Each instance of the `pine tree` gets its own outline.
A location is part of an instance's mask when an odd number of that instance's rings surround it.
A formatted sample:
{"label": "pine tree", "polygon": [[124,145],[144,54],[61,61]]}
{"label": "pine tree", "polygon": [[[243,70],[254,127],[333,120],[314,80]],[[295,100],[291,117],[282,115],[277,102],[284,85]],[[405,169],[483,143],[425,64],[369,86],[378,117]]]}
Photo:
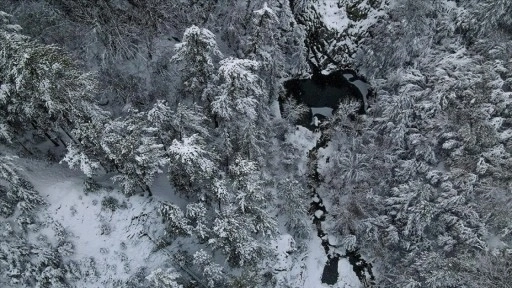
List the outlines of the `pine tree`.
{"label": "pine tree", "polygon": [[175,49],[176,54],[172,57],[171,62],[179,64],[183,86],[182,91],[182,99],[177,99],[178,103],[189,98],[191,102],[198,104],[202,103],[201,98],[204,91],[213,78],[215,69],[214,60],[215,57],[219,58],[223,56],[217,45],[214,34],[210,31],[204,28],[200,28],[196,26],[191,26],[185,30],[181,44],[176,44]]}
{"label": "pine tree", "polygon": [[512,28],[512,17],[510,16],[512,12],[512,4],[508,1],[500,0],[498,1],[473,1],[473,5],[475,5],[477,17],[479,24],[480,33],[495,33],[494,30],[498,29],[506,33],[510,33],[510,28]]}
{"label": "pine tree", "polygon": [[162,172],[162,168],[167,164],[168,159],[165,155],[165,152],[163,144],[158,143],[157,137],[158,129],[147,125],[144,113],[134,112],[130,117],[124,120],[119,120],[111,121],[106,127],[101,141],[101,145],[105,152],[109,160],[113,162],[115,167],[120,174],[113,177],[113,179],[121,184],[125,193],[130,194],[138,190],[146,191],[151,194],[150,187],[156,175]]}
{"label": "pine tree", "polygon": [[215,86],[211,86],[206,92],[207,97],[213,98],[210,107],[213,115],[217,118],[218,126],[217,133],[220,137],[219,145],[219,149],[227,159],[235,152],[240,152],[251,157],[255,157],[262,153],[261,148],[266,140],[262,130],[258,128],[264,123],[257,123],[257,120],[266,112],[261,110],[264,97],[266,93],[262,86],[261,79],[254,73],[259,66],[258,62],[252,60],[228,58],[221,61],[219,70],[216,77]]}
{"label": "pine tree", "polygon": [[279,182],[277,188],[279,197],[282,202],[280,211],[287,220],[286,224],[288,229],[292,231],[294,236],[301,238],[305,238],[310,235],[308,231],[310,224],[306,219],[307,219],[309,205],[306,201],[308,194],[304,187],[305,185],[293,179],[284,179]]}
{"label": "pine tree", "polygon": [[176,281],[182,276],[172,268],[165,269],[165,271],[159,268],[151,272],[146,278],[151,283],[152,287],[159,288],[183,288],[183,286]]}
{"label": "pine tree", "polygon": [[[36,213],[45,203],[41,196],[36,192],[31,184],[22,177],[22,172],[14,157],[6,156],[0,156],[0,220],[0,231],[0,276],[0,285],[9,287],[14,286],[47,287],[68,287],[64,276],[65,272],[62,268],[62,259],[61,250],[55,248],[46,240],[46,235],[40,234],[41,224],[38,220]],[[14,226],[15,222],[19,227]]]}
{"label": "pine tree", "polygon": [[67,162],[70,168],[74,169],[79,168],[87,177],[91,177],[101,168],[101,164],[97,161],[91,159],[82,151],[77,147],[72,144],[68,146],[68,151],[64,157],[61,162]]}
{"label": "pine tree", "polygon": [[219,196],[219,208],[211,229],[212,235],[208,242],[215,249],[223,252],[232,265],[239,266],[255,265],[266,250],[265,243],[276,231],[276,223],[266,210],[267,204],[274,201],[265,189],[256,163],[242,158],[238,156],[229,168],[229,173],[226,180],[217,184],[224,186],[216,188],[222,191]]}
{"label": "pine tree", "polygon": [[25,131],[35,130],[44,135],[57,146],[62,144],[58,142],[61,129],[69,132],[77,125],[88,122],[96,116],[104,117],[104,113],[94,104],[95,81],[91,74],[82,73],[77,66],[64,51],[54,46],[42,45],[18,33],[15,25],[5,25],[6,28],[0,29],[0,54],[0,79],[1,87],[0,108],[7,117],[4,121],[11,127],[11,131],[18,131],[18,136]]}
{"label": "pine tree", "polygon": [[217,216],[213,222],[212,235],[208,242],[214,250],[220,250],[226,257],[230,264],[236,267],[253,265],[258,262],[261,258],[265,249],[264,243],[263,243],[252,235],[257,231],[252,222],[244,215],[239,215],[235,207],[228,206],[223,209],[222,214]]}
{"label": "pine tree", "polygon": [[212,161],[214,155],[205,149],[205,144],[202,138],[198,134],[194,134],[189,137],[186,137],[181,141],[174,139],[172,145],[167,149],[171,159],[171,163],[169,167],[170,174],[175,184],[187,191],[193,190],[201,187],[201,185],[207,185],[216,170],[215,162]]}
{"label": "pine tree", "polygon": [[206,278],[209,287],[219,287],[225,281],[225,277],[224,272],[222,266],[218,265],[219,264],[214,263],[212,257],[208,253],[203,250],[200,250],[193,254],[194,259],[193,261],[195,265],[199,266],[202,271],[203,276]]}
{"label": "pine tree", "polygon": [[185,216],[182,210],[177,206],[171,203],[167,202],[160,202],[159,212],[163,220],[166,224],[166,234],[172,237],[184,235],[190,235],[193,231],[192,226],[190,226],[189,221]]}
{"label": "pine tree", "polygon": [[19,217],[29,216],[39,206],[45,202],[40,195],[34,189],[32,185],[21,176],[20,170],[14,162],[16,157],[8,156],[0,156],[0,216],[7,217],[12,216],[17,206],[21,211],[21,215]]}
{"label": "pine tree", "polygon": [[211,222],[209,218],[207,217],[209,212],[204,202],[199,202],[197,203],[191,203],[187,205],[186,210],[186,216],[192,223],[193,228],[194,232],[200,240],[206,239],[210,234],[210,226]]}
{"label": "pine tree", "polygon": [[80,72],[77,64],[63,51],[55,46],[42,45],[19,33],[21,28],[8,22],[8,15],[2,12],[0,32],[0,71],[0,108],[3,112],[0,118],[0,136],[9,142],[21,145],[29,153],[33,152],[23,144],[28,132],[33,132],[44,136],[56,146],[73,144],[66,159],[87,170],[87,174],[91,175],[101,164],[105,165],[103,152],[99,148],[100,131],[108,118],[108,114],[98,107],[95,103],[96,88],[97,84],[93,74]]}
{"label": "pine tree", "polygon": [[266,101],[261,100],[262,105],[267,105],[273,101],[277,100],[280,91],[281,79],[285,78],[285,63],[284,56],[278,43],[279,35],[277,29],[279,25],[279,19],[275,12],[268,5],[266,1],[262,8],[254,11],[253,14],[251,35],[249,39],[248,51],[246,54],[248,58],[257,61],[261,64],[261,68],[259,72],[260,77],[265,81],[269,95]]}
{"label": "pine tree", "polygon": [[164,101],[157,101],[152,108],[145,114],[146,122],[156,129],[154,135],[158,144],[162,144],[165,151],[165,157],[170,160],[169,171],[169,176],[175,185],[188,192],[200,190],[207,187],[212,175],[215,170],[215,154],[211,149],[207,148],[206,142],[210,134],[206,126],[206,118],[201,111],[202,109],[194,104],[186,105],[181,103],[174,109],[170,108]]}

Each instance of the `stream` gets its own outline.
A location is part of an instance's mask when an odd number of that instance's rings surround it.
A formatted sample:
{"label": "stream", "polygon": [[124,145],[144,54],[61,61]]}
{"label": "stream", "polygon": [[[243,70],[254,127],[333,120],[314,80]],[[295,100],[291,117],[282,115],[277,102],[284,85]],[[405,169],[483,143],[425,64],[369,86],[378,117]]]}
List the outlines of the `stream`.
{"label": "stream", "polygon": [[[345,99],[353,99],[360,102],[360,107],[358,113],[365,113],[368,106],[368,97],[372,95],[371,86],[361,77],[357,75],[355,71],[349,69],[345,69],[322,75],[318,70],[314,71],[312,77],[308,79],[292,79],[285,82],[286,95],[280,102],[289,97],[309,107],[310,111],[303,119],[299,119],[296,124],[301,125],[311,130],[319,131],[321,135],[316,144],[308,153],[308,188],[310,192],[311,202],[309,212],[313,219],[317,234],[328,259],[324,267],[321,279],[322,283],[333,285],[339,281],[339,275],[338,268],[340,259],[346,258],[351,265],[354,272],[365,287],[372,287],[374,280],[371,264],[366,262],[357,251],[345,251],[344,255],[336,251],[336,247],[329,243],[329,238],[322,225],[326,220],[327,210],[321,197],[316,188],[324,182],[318,170],[318,152],[320,148],[325,148],[330,140],[329,127],[336,124],[328,122],[333,112],[337,109],[340,102]],[[318,119],[325,120],[324,124],[319,124]]]}
{"label": "stream", "polygon": [[313,218],[313,222],[317,231],[317,235],[321,240],[321,242],[328,259],[324,267],[321,279],[322,283],[333,285],[337,283],[339,279],[338,267],[338,263],[341,258],[347,258],[352,267],[354,272],[365,287],[369,287],[373,286],[374,278],[372,271],[372,265],[363,259],[357,250],[353,251],[346,251],[345,255],[336,252],[333,245],[329,243],[328,236],[321,224],[325,222],[328,212],[323,203],[321,195],[318,194],[316,189],[322,182],[321,176],[318,172],[318,153],[319,149],[325,147],[329,141],[330,136],[326,132],[327,128],[324,125],[321,131],[321,136],[314,147],[309,151],[308,158],[308,189],[310,189],[311,202],[309,211]]}
{"label": "stream", "polygon": [[[321,279],[322,283],[333,285],[339,281],[339,275],[338,268],[340,259],[346,258],[351,265],[354,272],[364,287],[374,286],[374,277],[371,263],[366,262],[357,251],[345,251],[344,255],[337,252],[334,246],[329,243],[329,238],[322,225],[326,220],[328,213],[321,196],[317,191],[317,187],[322,184],[323,180],[318,170],[318,152],[320,148],[326,147],[330,139],[328,126],[333,125],[327,121],[324,125],[318,125],[318,120],[329,119],[336,110],[341,99],[354,99],[360,102],[359,114],[364,114],[369,107],[368,98],[375,96],[370,84],[353,70],[349,69],[335,71],[327,75],[322,73],[322,67],[329,63],[341,68],[348,67],[337,61],[330,54],[328,45],[324,38],[329,36],[324,32],[328,30],[324,23],[313,13],[308,13],[307,10],[297,9],[300,5],[300,1],[290,0],[289,4],[297,23],[305,27],[306,33],[305,45],[308,49],[308,62],[312,71],[312,77],[308,79],[291,79],[283,83],[287,92],[285,97],[292,97],[299,103],[307,105],[310,109],[309,113],[297,123],[309,129],[320,131],[321,135],[316,144],[308,153],[308,188],[310,192],[311,202],[309,212],[313,219],[313,223],[316,228],[317,233],[328,259],[324,267]],[[282,106],[282,99],[280,99],[280,109]]]}

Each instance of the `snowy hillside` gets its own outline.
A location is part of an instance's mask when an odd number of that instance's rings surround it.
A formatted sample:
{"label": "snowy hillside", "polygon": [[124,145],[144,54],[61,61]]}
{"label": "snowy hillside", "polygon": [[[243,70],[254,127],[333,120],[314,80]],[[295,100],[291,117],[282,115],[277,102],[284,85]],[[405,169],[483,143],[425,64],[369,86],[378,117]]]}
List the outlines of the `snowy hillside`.
{"label": "snowy hillside", "polygon": [[[64,263],[74,262],[81,264],[91,260],[95,265],[89,267],[92,271],[81,271],[88,276],[76,280],[74,285],[81,287],[117,287],[137,274],[155,270],[169,260],[165,250],[155,251],[155,241],[163,230],[163,226],[157,214],[157,198],[150,199],[142,197],[125,197],[116,189],[110,189],[99,187],[97,191],[85,193],[84,188],[85,177],[80,173],[74,173],[65,166],[36,161],[20,161],[16,164],[25,168],[27,178],[48,204],[44,206],[39,214],[42,227],[37,233],[37,237],[45,236],[56,247],[63,237],[71,247],[70,255],[64,257]],[[159,193],[171,193],[168,189]],[[60,235],[55,233],[64,233]]]}

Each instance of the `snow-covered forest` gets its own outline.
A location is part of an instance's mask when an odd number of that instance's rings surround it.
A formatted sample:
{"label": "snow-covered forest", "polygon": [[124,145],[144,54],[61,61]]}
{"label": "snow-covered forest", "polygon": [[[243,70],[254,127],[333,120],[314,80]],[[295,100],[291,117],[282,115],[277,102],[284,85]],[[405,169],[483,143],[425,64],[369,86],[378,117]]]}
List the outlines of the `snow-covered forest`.
{"label": "snow-covered forest", "polygon": [[0,0],[0,287],[266,287],[410,287],[512,287],[512,0],[115,0]]}

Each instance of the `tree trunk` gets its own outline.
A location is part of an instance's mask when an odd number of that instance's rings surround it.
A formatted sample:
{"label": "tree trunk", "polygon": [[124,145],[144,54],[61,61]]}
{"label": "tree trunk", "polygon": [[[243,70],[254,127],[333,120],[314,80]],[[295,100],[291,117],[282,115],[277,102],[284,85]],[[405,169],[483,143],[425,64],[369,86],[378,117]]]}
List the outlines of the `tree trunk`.
{"label": "tree trunk", "polygon": [[51,138],[51,136],[46,132],[44,132],[44,134],[47,138],[49,140],[53,143],[55,147],[59,147],[61,145],[58,142]]}
{"label": "tree trunk", "polygon": [[[45,130],[43,133],[46,137],[49,140],[56,146],[54,147],[58,147],[61,145],[49,136],[51,135],[49,135]],[[32,127],[36,130],[39,130],[37,125],[33,122],[31,122]]]}
{"label": "tree trunk", "polygon": [[27,153],[29,153],[29,155],[33,155],[33,153],[20,141],[18,141],[18,142]]}
{"label": "tree trunk", "polygon": [[67,148],[67,144],[63,141],[61,137],[58,137],[58,138],[62,144],[63,144],[65,148]]}
{"label": "tree trunk", "polygon": [[153,196],[153,194],[149,186],[146,184],[145,187],[145,189],[148,193],[150,198],[151,197]]}
{"label": "tree trunk", "polygon": [[62,127],[60,127],[69,138],[76,144],[78,144],[78,143],[74,138],[67,130]]}

